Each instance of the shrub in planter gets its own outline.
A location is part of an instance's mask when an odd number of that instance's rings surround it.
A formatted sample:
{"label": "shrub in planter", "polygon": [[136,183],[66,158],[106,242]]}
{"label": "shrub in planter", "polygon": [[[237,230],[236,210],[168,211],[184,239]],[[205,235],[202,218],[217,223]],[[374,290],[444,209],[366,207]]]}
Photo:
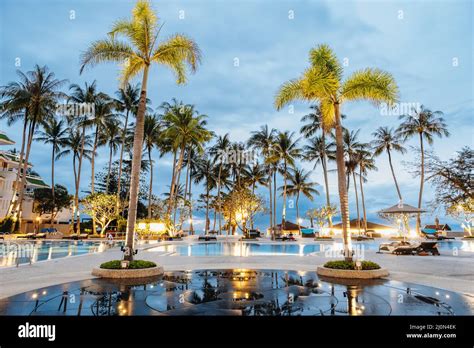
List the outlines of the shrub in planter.
{"label": "shrub in planter", "polygon": [[[336,261],[329,261],[324,264],[324,267],[334,269],[355,270],[355,262],[353,261],[338,260]],[[373,270],[382,268],[376,263],[371,261],[370,261],[361,261],[362,270]]]}
{"label": "shrub in planter", "polygon": [[[129,265],[128,269],[142,269],[147,268],[156,267],[156,264],[154,262],[143,260],[134,260],[129,263]],[[99,268],[106,269],[122,269],[121,264],[122,260],[113,260],[101,264]]]}

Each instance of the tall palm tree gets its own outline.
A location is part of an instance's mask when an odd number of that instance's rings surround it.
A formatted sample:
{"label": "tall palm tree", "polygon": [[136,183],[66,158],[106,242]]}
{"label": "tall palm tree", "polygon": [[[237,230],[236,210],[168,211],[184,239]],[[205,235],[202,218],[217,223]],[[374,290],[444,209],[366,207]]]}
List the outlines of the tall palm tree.
{"label": "tall palm tree", "polygon": [[[258,163],[258,161],[252,165],[245,166],[242,173],[244,185],[249,186],[253,189],[251,189],[252,194],[255,194],[255,190],[257,185],[267,186],[267,181],[268,171],[265,166]],[[254,229],[254,221],[253,216],[251,216],[250,223],[252,229]]]}
{"label": "tall palm tree", "polygon": [[273,208],[272,185],[273,167],[269,161],[271,157],[273,148],[275,143],[275,137],[276,129],[269,129],[267,124],[260,127],[260,131],[253,131],[248,141],[248,146],[257,150],[260,152],[264,159],[264,164],[267,170],[268,175],[268,179],[269,197],[270,206],[269,213],[270,223],[269,228],[273,231],[274,222],[273,217],[276,213]]}
{"label": "tall palm tree", "polygon": [[[96,82],[95,80],[90,84],[86,82],[83,88],[77,84],[72,84],[69,88],[71,92],[68,98],[68,102],[73,102],[79,104],[86,104],[93,105],[96,107],[109,97],[103,93],[98,91]],[[87,129],[94,125],[94,112],[91,113],[78,115],[74,114],[68,115],[68,122],[71,127],[78,127],[81,129],[82,139],[81,143],[83,147],[85,146],[86,132]],[[78,157],[77,182],[74,200],[75,211],[74,212],[76,223],[73,230],[78,233],[80,232],[80,219],[78,215],[79,201],[79,192],[81,177],[83,157],[83,150],[81,149]],[[94,221],[94,228],[95,226],[95,219]]]}
{"label": "tall palm tree", "polygon": [[211,197],[210,196],[211,191],[217,186],[217,180],[216,169],[217,167],[213,158],[200,158],[197,162],[196,171],[193,176],[194,183],[199,183],[204,180],[205,192],[204,196],[206,207],[205,220],[205,233],[207,234],[209,230],[210,224],[209,214],[210,202]]}
{"label": "tall palm tree", "polygon": [[301,150],[298,146],[299,139],[293,140],[294,134],[293,132],[286,131],[284,132],[279,132],[276,137],[275,142],[274,148],[272,156],[275,161],[282,164],[279,172],[283,175],[284,183],[283,190],[282,227],[284,226],[286,218],[287,185],[288,169],[289,166],[294,167],[295,165],[295,160],[301,156]]}
{"label": "tall palm tree", "polygon": [[[68,131],[65,127],[65,120],[59,120],[54,116],[43,124],[43,131],[38,132],[38,136],[35,140],[43,142],[52,146],[51,161],[51,182],[52,204],[55,208],[55,167],[56,156],[60,151],[62,147],[66,140],[66,136]],[[53,220],[50,221],[53,223]]]}
{"label": "tall palm tree", "polygon": [[[421,208],[424,183],[424,172],[425,168],[424,163],[424,139],[430,146],[433,142],[434,136],[441,137],[450,135],[443,117],[443,113],[440,111],[432,111],[422,105],[419,110],[414,107],[411,114],[400,116],[400,119],[404,121],[399,126],[398,131],[402,139],[406,140],[411,137],[418,136],[420,143],[420,152],[421,156],[420,167],[420,186],[418,202],[418,208]],[[420,233],[421,219],[421,215],[418,213],[416,226],[418,234]]]}
{"label": "tall palm tree", "polygon": [[[118,121],[114,119],[107,121],[99,140],[99,145],[104,146],[108,146],[109,150],[109,155],[107,176],[106,181],[106,193],[108,193],[111,173],[112,164],[112,160],[113,156],[117,151],[122,142],[122,138],[121,134],[122,130]],[[120,180],[116,183],[119,184]]]}
{"label": "tall palm tree", "polygon": [[[167,40],[159,43],[158,38],[162,27],[158,23],[158,19],[149,2],[145,0],[138,0],[132,13],[132,18],[119,20],[113,26],[108,38],[96,41],[89,47],[82,57],[81,73],[85,67],[104,62],[111,62],[124,63],[121,77],[123,86],[132,78],[141,73],[142,78],[139,107],[137,111],[133,149],[132,168],[128,212],[126,246],[129,252],[125,254],[128,261],[133,259],[133,246],[138,199],[139,179],[142,155],[142,149],[149,69],[153,63],[165,65],[173,70],[177,77],[177,83],[182,84],[186,82],[186,64],[190,67],[191,71],[195,71],[200,60],[200,51],[196,43],[184,35],[176,34]],[[127,41],[118,41],[117,36],[123,36]]]}
{"label": "tall palm tree", "polygon": [[350,236],[348,232],[349,226],[349,214],[344,157],[342,125],[340,107],[345,101],[368,100],[376,104],[384,102],[390,104],[396,101],[398,97],[398,88],[392,75],[379,69],[369,68],[355,72],[343,81],[343,69],[335,54],[328,45],[320,45],[310,51],[310,61],[311,65],[300,78],[288,81],[281,86],[275,98],[275,105],[278,110],[293,100],[305,100],[313,103],[318,102],[322,115],[323,124],[329,129],[335,127],[336,139],[336,160],[338,172],[338,182],[343,234],[344,238],[344,252],[346,260],[352,260],[352,245]]}
{"label": "tall palm tree", "polygon": [[42,67],[36,65],[33,71],[27,73],[29,81],[27,85],[30,99],[28,105],[29,129],[26,144],[26,149],[22,171],[22,175],[17,202],[15,208],[19,223],[18,227],[21,231],[21,219],[26,181],[26,174],[33,137],[39,125],[43,124],[53,116],[56,110],[57,103],[66,96],[60,89],[66,82],[66,80],[60,80],[56,79],[54,73],[50,72],[46,66]]}
{"label": "tall palm tree", "polygon": [[[120,178],[122,176],[123,156],[124,155],[126,138],[128,130],[129,118],[131,112],[134,115],[137,115],[138,109],[140,98],[140,86],[138,85],[133,86],[128,82],[125,87],[120,88],[116,93],[116,99],[114,100],[116,105],[116,109],[120,112],[125,112],[124,119],[124,123],[121,136],[121,142],[119,162],[118,171],[118,177]],[[117,190],[117,211],[118,211],[120,204],[121,181],[119,180]]]}
{"label": "tall palm tree", "polygon": [[391,158],[392,151],[401,153],[402,154],[406,153],[406,149],[402,146],[402,141],[399,134],[392,129],[394,128],[383,127],[379,127],[372,135],[375,139],[371,142],[374,152],[374,156],[378,156],[385,152],[387,153],[388,158],[391,171],[399,199],[402,202],[402,197],[400,189],[397,181],[392,162],[392,156]]}
{"label": "tall palm tree", "polygon": [[219,167],[218,171],[217,184],[217,200],[219,227],[219,234],[222,230],[222,223],[221,200],[221,188],[222,190],[221,182],[223,171],[228,164],[225,160],[226,155],[229,150],[231,143],[228,132],[223,136],[218,136],[214,145],[210,150],[213,156],[215,157]]}
{"label": "tall palm tree", "polygon": [[[310,179],[311,172],[306,172],[302,169],[295,168],[291,170],[289,174],[289,178],[290,182],[286,187],[287,194],[290,196],[296,196],[296,211],[298,227],[300,225],[299,204],[299,199],[301,194],[308,198],[311,201],[313,201],[315,195],[319,195],[319,191],[313,187],[319,184],[309,181]],[[280,190],[285,189],[284,187],[280,187]]]}
{"label": "tall palm tree", "polygon": [[144,145],[147,151],[149,164],[150,164],[149,192],[148,193],[148,219],[152,219],[152,210],[153,182],[153,163],[151,154],[154,147],[159,143],[161,134],[160,130],[161,124],[158,116],[154,115],[145,115],[144,132]]}
{"label": "tall palm tree", "polygon": [[362,206],[364,223],[364,231],[367,232],[367,215],[366,211],[364,190],[363,186],[363,182],[367,181],[366,177],[369,170],[377,170],[375,163],[374,157],[368,149],[370,147],[366,146],[355,154],[354,158],[358,165],[359,169],[359,178],[361,197]]}
{"label": "tall palm tree", "polygon": [[[335,161],[336,158],[335,153],[335,142],[327,142],[324,134],[319,135],[309,139],[309,144],[303,147],[303,156],[304,160],[309,161],[314,163],[313,169],[315,169],[318,164],[321,164],[323,172],[324,181],[325,185],[326,201],[326,205],[330,206],[329,186],[328,179],[328,171],[327,162],[328,160]],[[329,227],[332,228],[332,218],[329,218]]]}

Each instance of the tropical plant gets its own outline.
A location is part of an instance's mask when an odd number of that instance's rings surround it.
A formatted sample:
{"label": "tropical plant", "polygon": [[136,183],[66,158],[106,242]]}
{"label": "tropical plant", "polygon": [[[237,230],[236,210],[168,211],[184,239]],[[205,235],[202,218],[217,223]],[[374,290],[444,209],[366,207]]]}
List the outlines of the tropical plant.
{"label": "tropical plant", "polygon": [[383,127],[379,127],[372,135],[375,139],[371,142],[374,152],[374,156],[378,156],[385,152],[387,153],[388,158],[391,171],[399,199],[402,202],[402,197],[401,193],[396,177],[394,169],[392,162],[392,151],[401,153],[402,154],[406,153],[406,150],[403,146],[402,142],[398,133],[393,130],[393,128]]}
{"label": "tropical plant", "polygon": [[[414,136],[418,136],[420,144],[420,152],[421,156],[420,161],[420,187],[418,201],[418,208],[422,208],[422,199],[425,177],[424,173],[425,169],[424,163],[425,157],[424,143],[425,139],[429,145],[433,144],[434,136],[440,137],[445,136],[449,136],[449,132],[443,118],[443,113],[440,111],[432,111],[422,105],[419,109],[413,108],[410,114],[400,116],[400,118],[403,122],[399,126],[398,131],[402,139],[406,140]],[[420,233],[421,223],[421,214],[418,214],[416,226],[418,233]]]}
{"label": "tropical plant", "polygon": [[340,107],[345,101],[368,100],[377,105],[383,102],[390,104],[396,101],[398,97],[398,88],[392,75],[379,69],[369,68],[355,72],[343,81],[343,69],[332,49],[325,45],[320,45],[310,51],[310,66],[300,78],[288,81],[281,86],[275,98],[275,105],[278,110],[292,101],[301,100],[312,102],[317,102],[321,110],[323,127],[327,129],[335,128],[336,146],[336,159],[338,174],[338,182],[344,244],[344,255],[347,260],[352,260],[351,239],[349,233],[349,214],[344,157],[342,125]]}
{"label": "tropical plant", "polygon": [[[139,0],[136,4],[131,19],[123,19],[115,22],[107,38],[93,42],[81,58],[82,63],[81,68],[81,73],[86,66],[91,66],[104,62],[114,62],[123,64],[121,75],[122,85],[126,84],[130,79],[142,73],[142,79],[139,106],[137,112],[133,147],[132,168],[130,190],[130,199],[128,211],[126,246],[129,252],[125,256],[129,261],[133,259],[133,236],[137,212],[139,181],[141,163],[145,113],[149,70],[152,64],[162,64],[172,69],[176,73],[178,85],[186,82],[186,64],[190,67],[191,71],[195,71],[200,60],[200,51],[196,43],[184,35],[176,34],[167,40],[162,42],[157,41],[162,27],[158,23],[158,19],[149,2],[145,0]],[[124,37],[128,41],[119,41],[118,36]]]}
{"label": "tropical plant", "polygon": [[97,193],[93,193],[85,197],[81,202],[84,212],[94,218],[101,227],[101,236],[103,236],[109,224],[117,218],[117,212],[115,208],[117,204],[116,199],[116,195],[112,194]]}
{"label": "tropical plant", "polygon": [[155,115],[145,115],[144,132],[144,145],[147,151],[150,168],[149,190],[148,197],[148,219],[151,219],[152,213],[152,206],[153,184],[153,163],[151,154],[154,147],[159,143],[161,134],[160,130],[161,124],[159,118]]}
{"label": "tropical plant", "polygon": [[121,133],[122,131],[119,124],[117,120],[113,119],[108,121],[104,126],[104,128],[100,135],[99,146],[108,146],[109,150],[109,155],[107,175],[106,184],[106,193],[108,193],[112,164],[112,160],[113,156],[117,151],[121,143],[122,138]]}
{"label": "tropical plant", "polygon": [[34,190],[34,200],[33,211],[41,216],[41,215],[46,214],[50,214],[50,221],[52,225],[58,212],[59,212],[63,209],[69,209],[73,200],[73,196],[69,194],[67,188],[61,185],[56,184],[54,192],[56,193],[54,197],[52,188],[38,188]]}

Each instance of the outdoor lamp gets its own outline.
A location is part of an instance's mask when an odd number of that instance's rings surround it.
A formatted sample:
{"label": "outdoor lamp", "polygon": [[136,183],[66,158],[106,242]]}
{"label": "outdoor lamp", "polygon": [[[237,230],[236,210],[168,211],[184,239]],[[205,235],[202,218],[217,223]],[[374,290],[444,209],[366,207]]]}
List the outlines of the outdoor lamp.
{"label": "outdoor lamp", "polygon": [[121,262],[121,268],[122,268],[124,269],[129,267],[129,261],[123,260]]}
{"label": "outdoor lamp", "polygon": [[362,265],[361,261],[357,260],[355,263],[355,268],[356,270],[360,270],[362,269]]}

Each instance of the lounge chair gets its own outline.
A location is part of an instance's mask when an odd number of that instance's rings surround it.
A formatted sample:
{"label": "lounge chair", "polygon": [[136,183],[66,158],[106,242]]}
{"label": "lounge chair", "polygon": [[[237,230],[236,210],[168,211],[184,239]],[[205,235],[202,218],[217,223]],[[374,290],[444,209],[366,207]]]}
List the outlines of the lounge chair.
{"label": "lounge chair", "polygon": [[33,238],[36,239],[45,239],[46,237],[46,233],[36,233],[38,234],[34,234]]}
{"label": "lounge chair", "polygon": [[217,241],[217,237],[215,236],[206,235],[202,235],[198,237],[198,241]]}
{"label": "lounge chair", "polygon": [[439,251],[437,247],[437,243],[435,242],[423,242],[419,245],[418,250],[417,254],[418,253],[419,254],[423,252],[430,253],[433,255],[440,255]]}
{"label": "lounge chair", "polygon": [[419,245],[407,245],[403,246],[400,246],[395,248],[392,252],[393,254],[398,255],[414,255],[418,254],[419,249]]}
{"label": "lounge chair", "polygon": [[[378,253],[386,252],[393,253],[397,248],[408,247],[413,247],[415,246],[406,241],[395,241],[393,242],[380,244],[379,247]],[[399,250],[404,252],[404,249]]]}
{"label": "lounge chair", "polygon": [[296,241],[296,240],[292,233],[289,234],[284,236],[283,236],[281,240],[284,241]]}
{"label": "lounge chair", "polygon": [[25,234],[20,234],[15,237],[18,239],[34,239],[34,233],[29,233]]}
{"label": "lounge chair", "polygon": [[358,236],[357,236],[356,240],[359,241],[374,240],[374,238],[366,235],[360,235]]}

